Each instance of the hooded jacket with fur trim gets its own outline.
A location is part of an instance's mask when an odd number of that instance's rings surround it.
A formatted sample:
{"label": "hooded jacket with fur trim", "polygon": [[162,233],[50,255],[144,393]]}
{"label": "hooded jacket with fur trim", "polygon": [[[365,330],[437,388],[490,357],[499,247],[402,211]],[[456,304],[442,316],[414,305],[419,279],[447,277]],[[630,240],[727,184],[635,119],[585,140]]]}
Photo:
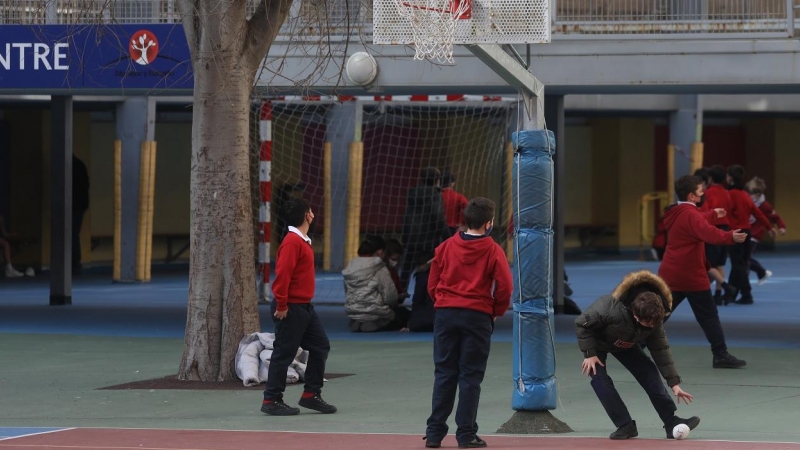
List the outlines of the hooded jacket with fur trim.
{"label": "hooded jacket with fur trim", "polygon": [[648,271],[639,271],[627,275],[611,294],[602,296],[586,309],[575,321],[579,347],[586,358],[596,356],[598,351],[612,353],[622,351],[645,342],[659,371],[670,387],[680,384],[681,380],[674,363],[665,331],[662,322],[651,329],[639,325],[630,309],[633,301],[640,293],[649,291],[655,293],[662,299],[666,316],[670,315],[672,304],[671,291],[664,281],[656,275]]}

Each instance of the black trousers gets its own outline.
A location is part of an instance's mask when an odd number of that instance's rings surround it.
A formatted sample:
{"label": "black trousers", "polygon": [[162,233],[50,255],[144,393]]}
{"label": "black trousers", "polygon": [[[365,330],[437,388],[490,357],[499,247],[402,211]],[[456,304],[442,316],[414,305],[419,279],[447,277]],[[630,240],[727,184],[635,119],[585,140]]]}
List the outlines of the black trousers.
{"label": "black trousers", "polygon": [[83,220],[86,210],[72,211],[72,259],[71,264],[73,269],[80,269],[82,258],[80,240],[80,233]]}
{"label": "black trousers", "polygon": [[683,300],[687,299],[694,313],[696,320],[701,327],[707,339],[711,346],[712,354],[717,355],[724,354],[727,350],[724,334],[719,317],[717,306],[710,290],[704,291],[688,292],[672,291],[673,302],[672,311],[674,311]]}
{"label": "black trousers", "polygon": [[[330,349],[329,340],[312,304],[290,304],[287,316],[283,320],[273,319],[275,326],[275,338],[264,395],[264,400],[274,400],[281,399],[286,386],[287,372],[297,353],[299,346],[309,352],[307,367],[305,373],[305,392],[321,393],[326,362]],[[270,313],[274,314],[278,302],[272,301]]]}
{"label": "black trousers", "polygon": [[760,262],[756,260],[753,256],[758,243],[758,241],[752,240],[750,242],[750,255],[749,253],[750,266],[749,267],[751,271],[755,272],[759,279],[766,277],[766,269],[762,266]]}
{"label": "black trousers", "polygon": [[412,273],[417,265],[421,265],[424,261],[420,260],[428,254],[432,257],[435,248],[427,244],[416,243],[410,242],[405,249],[405,254],[403,259],[400,277],[403,292],[407,292]]}
{"label": "black trousers", "polygon": [[[634,377],[648,395],[653,406],[664,424],[670,424],[677,408],[674,402],[667,391],[655,364],[643,351],[638,345],[619,352],[611,353]],[[632,420],[629,411],[620,396],[607,372],[607,352],[598,352],[598,357],[606,366],[596,365],[597,372],[591,376],[591,385],[609,417],[617,428],[621,427]]]}
{"label": "black trousers", "polygon": [[426,435],[428,440],[434,442],[441,442],[448,432],[447,420],[453,408],[458,387],[459,399],[455,420],[457,426],[456,439],[461,445],[470,442],[475,438],[478,428],[476,421],[482,382],[486,369],[494,323],[490,315],[472,310],[460,308],[439,308],[436,313],[434,328],[434,349],[435,379],[432,400],[432,412],[427,421]]}
{"label": "black trousers", "polygon": [[730,247],[729,252],[731,267],[728,283],[737,289],[743,297],[749,297],[751,294],[751,286],[749,280],[751,246],[750,230],[742,230],[742,232],[746,232],[747,236],[745,241],[741,243],[737,243]]}

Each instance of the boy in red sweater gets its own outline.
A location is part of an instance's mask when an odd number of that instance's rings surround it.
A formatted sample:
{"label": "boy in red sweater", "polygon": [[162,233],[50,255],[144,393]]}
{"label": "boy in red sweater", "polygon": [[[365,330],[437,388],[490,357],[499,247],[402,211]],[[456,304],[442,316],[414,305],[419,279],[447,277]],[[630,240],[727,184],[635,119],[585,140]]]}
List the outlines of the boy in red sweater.
{"label": "boy in red sweater", "polygon": [[512,289],[512,278],[504,250],[488,235],[493,225],[495,205],[491,200],[479,197],[469,201],[464,213],[467,231],[459,233],[444,242],[436,249],[428,280],[428,291],[436,309],[434,328],[434,352],[435,374],[431,414],[427,421],[426,448],[438,448],[448,431],[447,419],[453,409],[457,387],[459,391],[459,401],[455,419],[457,427],[456,436],[459,448],[479,448],[488,445],[477,434],[478,427],[476,420],[480,394],[480,386],[485,373],[495,319],[505,314],[509,306]]}
{"label": "boy in red sweater", "polygon": [[[720,208],[726,210],[726,216],[711,219],[711,224],[724,231],[730,230],[729,216],[732,209],[732,204],[729,192],[725,189],[726,177],[726,172],[724,167],[720,165],[714,165],[708,171],[711,184],[704,190],[705,198],[704,209],[709,210]],[[716,269],[724,280],[725,274],[725,267],[728,256],[729,246],[723,245],[706,244],[706,257],[711,267]],[[732,287],[725,289],[725,298],[721,297],[724,283],[716,282],[714,298],[718,305],[732,303],[736,292]]]}
{"label": "boy in red sweater", "polygon": [[[688,300],[696,318],[711,346],[714,368],[736,368],[745,366],[746,362],[736,358],[727,351],[727,347],[716,304],[712,298],[709,279],[707,274],[708,268],[705,253],[705,243],[720,245],[744,242],[746,235],[738,230],[724,231],[714,227],[698,209],[697,203],[701,202],[704,194],[702,180],[698,177],[686,175],[675,182],[675,192],[679,201],[665,211],[664,222],[669,236],[665,253],[658,274],[667,284],[671,291],[673,312],[684,299]],[[725,210],[717,209],[715,213],[718,217],[725,214]]]}
{"label": "boy in red sweater", "polygon": [[282,207],[283,217],[288,225],[288,231],[280,245],[277,254],[276,275],[272,285],[274,297],[271,307],[275,328],[275,337],[261,411],[269,415],[284,416],[299,414],[299,409],[286,404],[283,400],[288,368],[293,361],[300,346],[309,352],[305,378],[304,390],[298,405],[326,414],[335,413],[337,409],[323,400],[320,396],[326,362],[330,348],[330,343],[311,302],[315,289],[315,273],[314,254],[308,234],[315,216],[306,201],[295,198],[287,201]]}
{"label": "boy in red sweater", "polygon": [[442,174],[442,199],[447,227],[453,235],[457,232],[464,223],[464,211],[468,203],[467,198],[454,190],[456,179],[454,175],[447,171]]}
{"label": "boy in red sweater", "polygon": [[741,296],[735,303],[740,304],[752,304],[753,300],[749,278],[751,246],[751,224],[750,219],[751,215],[755,218],[755,222],[759,223],[768,229],[773,236],[772,224],[753,202],[749,195],[744,189],[744,183],[745,169],[739,165],[728,166],[727,175],[732,206],[730,213],[731,228],[741,229],[746,235],[746,239],[741,243],[734,245],[730,250],[731,268],[728,283],[738,290]]}
{"label": "boy in red sweater", "polygon": [[[754,177],[746,186],[751,198],[755,204],[770,221],[777,226],[781,235],[785,235],[786,231],[786,224],[776,210],[770,203],[766,201],[764,193],[766,189],[766,185],[763,179]],[[758,243],[771,228],[764,227],[761,223],[756,221],[754,216],[751,215],[750,220],[752,227],[751,234],[750,257],[750,270],[756,273],[759,285],[763,284],[772,274],[772,272],[764,268],[753,256]]]}

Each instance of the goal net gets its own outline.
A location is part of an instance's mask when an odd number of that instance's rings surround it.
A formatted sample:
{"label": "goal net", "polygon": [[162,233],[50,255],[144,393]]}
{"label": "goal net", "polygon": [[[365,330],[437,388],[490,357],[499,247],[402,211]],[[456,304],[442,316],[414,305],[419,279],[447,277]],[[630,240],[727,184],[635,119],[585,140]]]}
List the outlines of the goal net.
{"label": "goal net", "polygon": [[[511,215],[510,169],[513,155],[508,138],[517,103],[509,101],[358,101],[363,110],[357,115],[355,102],[315,100],[257,100],[253,101],[251,148],[254,225],[259,248],[258,279],[263,272],[273,276],[276,252],[287,226],[280,214],[281,205],[290,197],[299,196],[308,201],[315,215],[315,222],[311,234],[318,272],[315,302],[343,303],[344,297],[341,271],[357,251],[358,245],[367,235],[379,235],[385,240],[396,239],[404,244],[403,227],[409,190],[420,184],[420,171],[431,166],[455,179],[454,190],[468,198],[484,196],[496,203],[495,222],[492,237],[506,249]],[[428,255],[415,254],[404,266],[412,269]],[[432,229],[438,225],[431,216],[421,229]],[[270,200],[266,211],[261,200]]]}

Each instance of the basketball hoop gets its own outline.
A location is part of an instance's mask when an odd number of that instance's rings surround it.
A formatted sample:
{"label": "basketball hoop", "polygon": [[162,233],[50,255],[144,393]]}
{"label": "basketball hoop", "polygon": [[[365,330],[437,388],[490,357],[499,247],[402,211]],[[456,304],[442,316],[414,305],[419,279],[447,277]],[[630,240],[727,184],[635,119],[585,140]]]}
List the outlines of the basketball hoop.
{"label": "basketball hoop", "polygon": [[436,61],[443,64],[453,64],[453,49],[457,21],[471,18],[471,0],[392,0],[396,5],[399,16],[410,24],[412,31],[415,53],[414,59],[421,60],[427,59]]}

